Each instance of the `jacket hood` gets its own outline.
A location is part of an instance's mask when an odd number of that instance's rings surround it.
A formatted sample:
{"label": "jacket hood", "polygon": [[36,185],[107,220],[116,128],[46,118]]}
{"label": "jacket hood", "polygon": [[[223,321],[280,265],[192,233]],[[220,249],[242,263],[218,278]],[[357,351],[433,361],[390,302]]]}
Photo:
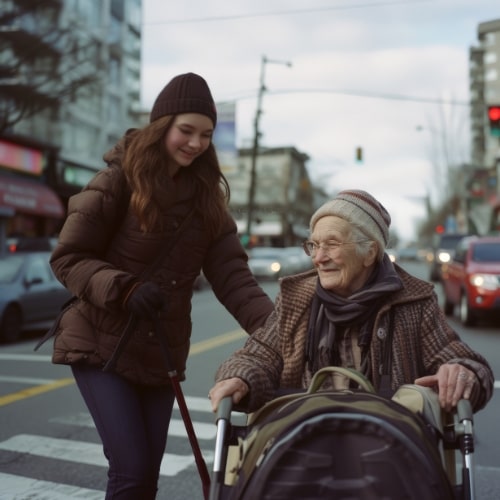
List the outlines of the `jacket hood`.
{"label": "jacket hood", "polygon": [[131,139],[131,138],[138,129],[132,128],[127,130],[125,134],[121,138],[112,148],[103,155],[103,160],[109,165],[113,163],[117,163],[121,165],[123,158],[127,141]]}

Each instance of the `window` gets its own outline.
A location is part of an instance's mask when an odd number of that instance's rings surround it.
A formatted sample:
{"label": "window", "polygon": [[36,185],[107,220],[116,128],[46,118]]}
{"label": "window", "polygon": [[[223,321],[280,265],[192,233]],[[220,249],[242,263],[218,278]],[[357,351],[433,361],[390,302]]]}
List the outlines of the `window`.
{"label": "window", "polygon": [[497,70],[492,68],[493,69],[490,69],[485,72],[485,80],[488,81],[494,81],[498,80],[498,72]]}
{"label": "window", "polygon": [[473,260],[477,262],[500,262],[500,243],[482,243],[474,246],[473,253]]}
{"label": "window", "polygon": [[497,62],[497,54],[494,52],[487,52],[484,57],[484,60],[485,64],[492,64]]}
{"label": "window", "polygon": [[120,60],[112,56],[109,61],[108,73],[109,83],[115,86],[120,86],[121,80],[121,67]]}

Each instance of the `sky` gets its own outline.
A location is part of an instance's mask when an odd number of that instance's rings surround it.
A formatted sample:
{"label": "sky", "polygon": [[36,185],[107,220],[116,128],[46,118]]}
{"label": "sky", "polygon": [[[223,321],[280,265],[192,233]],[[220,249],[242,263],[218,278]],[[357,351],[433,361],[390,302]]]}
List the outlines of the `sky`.
{"label": "sky", "polygon": [[[262,113],[259,120],[260,147],[294,147],[309,156],[307,167],[312,180],[332,194],[342,189],[364,189],[374,195],[389,211],[393,219],[392,227],[403,241],[415,239],[415,227],[425,216],[425,197],[429,196],[433,205],[439,202],[447,188],[446,173],[449,165],[469,162],[469,48],[478,45],[477,30],[479,23],[500,19],[500,3],[496,0],[252,0],[186,0],[182,2],[159,0],[143,0],[141,104],[148,111],[161,89],[175,75],[190,71],[200,74],[207,80],[216,102],[236,102],[236,147],[252,146],[258,93],[263,67],[266,90],[262,97]],[[356,147],[362,147],[363,162],[356,162]]]}

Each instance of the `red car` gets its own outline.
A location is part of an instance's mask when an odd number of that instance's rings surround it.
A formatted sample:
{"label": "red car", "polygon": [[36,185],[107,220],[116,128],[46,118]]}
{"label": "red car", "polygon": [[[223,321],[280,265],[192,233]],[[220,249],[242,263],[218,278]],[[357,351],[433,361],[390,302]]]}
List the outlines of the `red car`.
{"label": "red car", "polygon": [[467,326],[474,325],[478,317],[487,313],[500,313],[500,236],[491,237],[468,237],[461,240],[457,246],[453,259],[442,268],[442,283],[444,295],[444,312],[448,315],[454,314],[455,306],[458,306],[459,316],[462,323]]}

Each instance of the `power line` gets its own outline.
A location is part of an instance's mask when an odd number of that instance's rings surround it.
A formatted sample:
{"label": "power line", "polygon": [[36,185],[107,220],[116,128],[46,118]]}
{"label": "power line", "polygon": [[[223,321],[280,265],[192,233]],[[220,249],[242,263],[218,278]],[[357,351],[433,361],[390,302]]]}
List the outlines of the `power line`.
{"label": "power line", "polygon": [[[277,95],[303,93],[318,94],[338,94],[377,99],[408,101],[435,104],[442,104],[456,106],[470,106],[470,102],[451,99],[432,98],[411,96],[396,94],[383,94],[360,91],[348,90],[324,89],[286,89],[270,90],[266,89],[266,95]],[[243,95],[232,99],[226,99],[220,102],[235,102],[241,100],[253,99],[256,98],[256,93]]]}
{"label": "power line", "polygon": [[410,96],[394,94],[379,94],[359,91],[324,89],[281,89],[283,90],[267,91],[268,94],[308,93],[329,93],[349,95],[353,96],[392,100],[399,100],[438,104],[444,104],[456,106],[470,106],[470,103],[465,101],[449,100],[437,98],[431,98]]}
{"label": "power line", "polygon": [[386,1],[374,3],[362,3],[353,5],[320,7],[316,8],[298,9],[292,10],[274,11],[254,13],[207,17],[195,18],[173,19],[169,19],[161,21],[144,22],[143,25],[184,24],[191,23],[212,22],[254,18],[263,17],[283,15],[295,15],[300,14],[321,12],[335,10],[350,10],[364,8],[379,7],[389,5],[403,5],[428,2],[433,0],[407,0],[405,1]]}

